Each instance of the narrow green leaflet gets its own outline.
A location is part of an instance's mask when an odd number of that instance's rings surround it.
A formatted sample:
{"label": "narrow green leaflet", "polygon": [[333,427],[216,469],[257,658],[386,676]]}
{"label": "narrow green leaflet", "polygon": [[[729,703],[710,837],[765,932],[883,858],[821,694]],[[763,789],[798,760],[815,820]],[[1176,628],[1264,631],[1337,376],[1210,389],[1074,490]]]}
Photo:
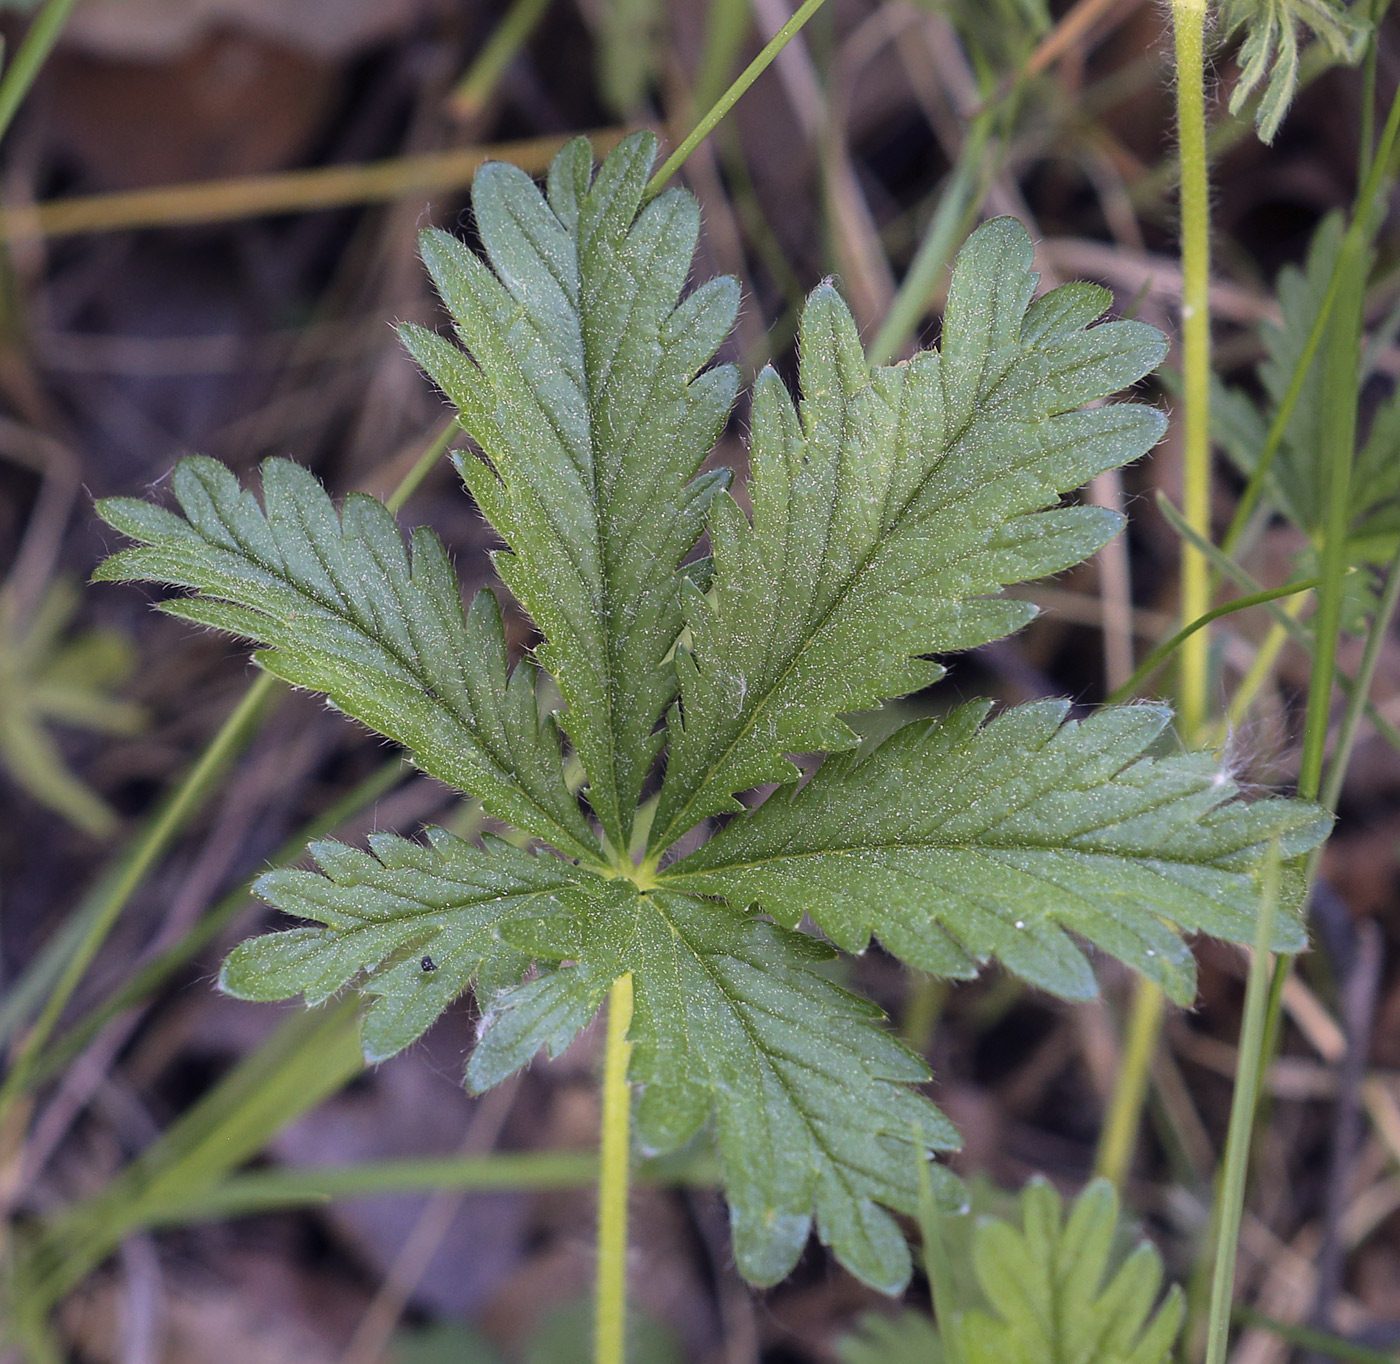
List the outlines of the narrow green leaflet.
{"label": "narrow green leaflet", "polygon": [[692,897],[661,891],[647,894],[619,881],[606,913],[580,914],[565,906],[530,923],[514,917],[501,929],[506,939],[534,956],[574,961],[497,999],[468,1068],[468,1084],[485,1089],[528,1060],[544,1044],[557,1053],[589,1019],[618,975],[631,970],[636,985],[631,1078],[643,1087],[636,1120],[640,1142],[655,1153],[674,1149],[690,1138],[713,1111],[739,1269],[752,1283],[774,1284],[792,1270],[813,1226],[850,1271],[881,1291],[897,1292],[909,1277],[909,1253],[896,1222],[879,1204],[913,1213],[918,1201],[917,1161],[929,1150],[953,1149],[958,1137],[944,1117],[908,1087],[929,1078],[924,1064],[882,1029],[878,1008],[836,987],[811,969],[833,954],[822,943]]}
{"label": "narrow green leaflet", "polygon": [[161,603],[166,612],[268,645],[256,657],[262,667],[291,683],[324,693],[339,709],[411,750],[417,763],[436,778],[481,798],[488,810],[574,855],[596,856],[597,843],[564,781],[558,733],[536,699],[534,667],[522,663],[509,678],[500,608],[490,591],[480,593],[465,617],[459,584],[440,540],[427,529],[413,533],[411,560],[393,516],[374,498],[352,493],[338,512],[311,473],[285,460],[268,460],[262,467],[264,510],[226,467],[208,458],[182,460],[173,476],[174,493],[184,516],[133,499],[104,499],[97,509],[109,524],[139,543],[102,563],[94,577],[107,581],[151,580],[188,589],[199,595]]}
{"label": "narrow green leaflet", "polygon": [[490,838],[483,849],[434,828],[426,845],[385,834],[371,835],[370,853],[328,840],[310,848],[322,871],[279,869],[263,875],[253,887],[258,896],[287,914],[322,925],[281,930],[243,942],[229,957],[220,976],[221,989],[242,999],[275,1000],[304,994],[308,1006],[319,1004],[350,984],[360,984],[376,999],[365,1015],[360,1036],[367,1061],[382,1061],[415,1041],[474,980],[484,995],[520,980],[529,959],[502,941],[501,925],[507,918],[544,904],[585,901],[605,884],[553,856],[537,856]]}
{"label": "narrow green leaflet", "polygon": [[498,572],[546,636],[539,653],[569,707],[561,718],[588,774],[590,802],[614,848],[625,852],[641,786],[665,739],[656,726],[677,688],[668,657],[681,628],[679,563],[697,540],[723,473],[692,479],[723,427],[738,384],[732,365],[705,370],[734,321],[739,295],[733,279],[714,279],[681,300],[698,233],[699,209],[691,195],[671,190],[639,209],[657,145],[645,132],[620,143],[592,180],[591,148],[582,138],[567,145],[550,168],[547,200],[524,172],[500,162],[486,166],[474,180],[473,210],[489,264],[441,231],[424,234],[423,254],[467,353],[422,328],[403,328],[406,346],[452,400],[486,461],[466,456],[459,465],[470,491],[511,552],[496,556]]}
{"label": "narrow green leaflet", "polygon": [[1264,89],[1254,116],[1259,139],[1271,144],[1296,93],[1300,58],[1297,29],[1301,25],[1313,31],[1328,48],[1335,60],[1353,65],[1359,60],[1372,29],[1364,2],[1349,6],[1336,0],[1223,0],[1224,27],[1231,31],[1244,30],[1246,36],[1238,54],[1241,76],[1230,96],[1229,112],[1239,114],[1257,89]]}
{"label": "narrow green leaflet", "polygon": [[[1095,994],[1094,974],[1066,929],[1134,966],[1183,1005],[1194,997],[1194,961],[1177,931],[1201,931],[1234,941],[1251,941],[1258,894],[1254,873],[1274,837],[1289,857],[1322,841],[1331,822],[1321,809],[1301,801],[1263,800],[1246,805],[1209,755],[1143,756],[1169,723],[1169,711],[1157,706],[1110,707],[1081,722],[1064,723],[1067,703],[1051,701],[1016,708],[983,725],[990,703],[967,704],[936,724],[906,726],[865,758],[833,757],[796,795],[780,792],[663,874],[667,885],[744,904],[755,902],[780,922],[794,924],[805,911],[843,950],[861,950],[873,931],[894,955],[932,974],[965,977],[991,956],[1036,985],[1072,999]],[[1306,942],[1300,921],[1290,913],[1281,917],[1276,948],[1296,952]]]}
{"label": "narrow green leaflet", "polygon": [[1162,359],[1165,341],[1156,329],[1129,321],[1091,327],[1109,305],[1109,294],[1093,285],[1067,285],[1034,302],[1030,238],[1015,220],[997,219],[975,231],[955,263],[941,346],[893,368],[869,369],[850,313],[831,287],[820,287],[807,302],[800,331],[802,404],[796,409],[771,369],[759,379],[754,398],[750,485],[752,525],[730,497],[717,498],[711,520],[716,580],[710,597],[688,588],[690,644],[676,652],[683,704],[671,720],[670,754],[652,845],[661,849],[706,816],[737,807],[732,794],[758,784],[796,778],[783,754],[851,747],[856,738],[838,716],[934,682],[943,669],[923,656],[976,646],[1016,630],[1035,613],[1029,604],[987,596],[1003,586],[1062,570],[1095,552],[1119,529],[1120,517],[1092,506],[1055,506],[1062,494],[1150,449],[1165,425],[1160,412],[1130,403],[1079,411],[1081,405],[1132,384]]}
{"label": "narrow green leaflet", "polygon": [[1036,1178],[1021,1194],[1022,1228],[1000,1220],[988,1220],[976,1229],[973,1251],[977,1278],[992,1310],[965,1312],[953,1326],[963,1364],[1166,1364],[1182,1322],[1183,1298],[1176,1286],[1157,1307],[1162,1281],[1161,1257],[1149,1243],[1140,1243],[1114,1271],[1110,1269],[1118,1219],[1117,1198],[1106,1180],[1095,1181],[1075,1201],[1065,1218],[1062,1200],[1046,1180]]}

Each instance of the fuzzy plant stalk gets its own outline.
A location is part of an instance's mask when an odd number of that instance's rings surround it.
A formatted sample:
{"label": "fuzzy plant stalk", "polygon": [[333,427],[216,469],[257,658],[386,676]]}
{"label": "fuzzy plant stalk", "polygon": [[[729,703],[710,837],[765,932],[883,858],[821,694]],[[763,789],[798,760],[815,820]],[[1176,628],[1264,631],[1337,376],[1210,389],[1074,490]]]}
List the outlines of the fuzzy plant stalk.
{"label": "fuzzy plant stalk", "polygon": [[[1180,252],[1182,275],[1181,330],[1183,474],[1183,508],[1188,522],[1204,539],[1211,539],[1210,510],[1211,458],[1210,414],[1211,380],[1209,181],[1205,114],[1204,55],[1205,0],[1172,0],[1180,190]],[[1204,629],[1182,646],[1178,687],[1179,724],[1188,736],[1197,736],[1206,721],[1209,680],[1209,637]],[[1210,606],[1210,569],[1206,557],[1186,542],[1181,549],[1181,615],[1186,624],[1204,615]]]}
{"label": "fuzzy plant stalk", "polygon": [[[1210,509],[1211,463],[1210,424],[1211,363],[1209,182],[1205,108],[1204,45],[1207,0],[1172,0],[1180,187],[1181,328],[1183,499],[1186,521],[1204,540],[1211,540]],[[1096,1171],[1120,1189],[1132,1156],[1161,1029],[1165,1001],[1160,991],[1144,980],[1133,992],[1122,1060],[1105,1120],[1096,1163]],[[1188,740],[1198,741],[1206,724],[1210,666],[1208,629],[1202,628],[1183,640],[1178,657],[1178,722]],[[1185,625],[1203,618],[1210,608],[1210,567],[1207,558],[1186,540],[1181,545],[1181,617]]]}
{"label": "fuzzy plant stalk", "polygon": [[622,975],[611,987],[607,1007],[607,1027],[603,1074],[603,1100],[598,1197],[597,1270],[594,1347],[596,1364],[621,1364],[625,1357],[627,1230],[627,1206],[630,1181],[631,1130],[631,1090],[627,1078],[632,1046],[628,1038],[635,1004],[631,973]]}
{"label": "fuzzy plant stalk", "polygon": [[[525,657],[511,661],[497,593],[486,588],[466,607],[442,542],[422,528],[407,543],[386,507],[356,493],[337,506],[308,472],[280,459],[263,465],[261,500],[214,460],[184,460],[171,480],[178,511],[124,498],[100,503],[101,515],[132,540],[98,575],[182,587],[161,609],[256,641],[258,664],[405,747],[423,770],[478,800],[512,839],[371,835],[368,849],[319,841],[311,867],[268,872],[256,893],[299,923],[243,943],[224,964],[221,988],[249,1000],[365,994],[361,1044],[371,1062],[408,1048],[467,990],[481,1015],[465,1082],[481,1093],[545,1052],[558,1055],[609,1000],[600,1209],[599,1364],[623,1358],[628,1158],[711,1144],[729,1206],[736,1267],[752,1284],[773,1285],[792,1271],[814,1233],[861,1282],[897,1294],[912,1264],[896,1214],[917,1216],[926,1184],[951,1207],[961,1193],[937,1154],[957,1147],[957,1131],[920,1090],[930,1073],[870,1002],[832,983],[826,963],[872,944],[935,979],[969,978],[989,960],[1068,1000],[1097,993],[1086,947],[1114,954],[1182,1004],[1195,995],[1194,961],[1182,933],[1254,940],[1261,859],[1276,840],[1289,856],[1317,846],[1330,822],[1315,805],[1275,798],[1245,803],[1209,755],[1178,751],[1162,705],[1117,705],[1071,720],[1065,703],[951,705],[933,722],[881,704],[938,683],[947,657],[1015,632],[1036,610],[1001,590],[1081,563],[1121,529],[1120,516],[1069,496],[1097,474],[1143,456],[1162,435],[1162,414],[1134,401],[1106,402],[1160,363],[1165,339],[1144,323],[1101,320],[1111,298],[1100,287],[1072,283],[1036,299],[1030,238],[1013,219],[982,224],[956,256],[939,347],[892,367],[869,365],[848,308],[828,284],[811,293],[801,317],[797,398],[770,368],[751,393],[747,510],[728,491],[728,471],[701,472],[739,393],[736,369],[716,361],[740,302],[734,280],[687,284],[700,223],[695,200],[676,188],[649,197],[655,138],[635,134],[597,166],[581,138],[560,151],[543,191],[513,166],[487,165],[472,189],[481,255],[441,231],[424,234],[423,255],[455,328],[452,337],[407,325],[404,344],[449,398],[473,444],[456,466],[502,543],[495,570],[538,633]],[[1304,939],[1292,888],[1280,901],[1272,947],[1296,951]]]}

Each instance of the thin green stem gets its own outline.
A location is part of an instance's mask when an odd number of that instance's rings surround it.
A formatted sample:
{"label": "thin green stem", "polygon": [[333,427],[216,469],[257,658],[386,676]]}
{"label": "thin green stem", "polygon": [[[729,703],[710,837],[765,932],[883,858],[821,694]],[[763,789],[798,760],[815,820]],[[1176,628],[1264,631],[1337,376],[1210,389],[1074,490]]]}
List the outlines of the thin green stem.
{"label": "thin green stem", "polygon": [[462,429],[455,417],[447,420],[409,471],[385,499],[385,506],[392,512],[397,513],[414,493],[445,451],[455,435]]}
{"label": "thin green stem", "polygon": [[[1211,355],[1209,274],[1210,264],[1209,189],[1204,88],[1204,0],[1173,0],[1172,10],[1175,41],[1177,126],[1181,180],[1180,190],[1182,293],[1181,322],[1183,393],[1184,512],[1188,521],[1203,537],[1210,539],[1210,389]],[[1205,723],[1210,646],[1205,630],[1185,641],[1180,660],[1179,705],[1182,730],[1193,739]],[[1202,618],[1209,609],[1210,578],[1207,560],[1188,544],[1182,546],[1181,616],[1186,622]]]}
{"label": "thin green stem", "polygon": [[646,192],[647,199],[654,197],[684,163],[695,149],[710,133],[791,40],[821,8],[826,0],[807,0],[781,28],[702,118],[693,130],[650,180]]}
{"label": "thin green stem", "polygon": [[627,1219],[630,1167],[631,1092],[627,1077],[631,1046],[628,1036],[633,1010],[633,979],[629,972],[614,982],[609,999],[603,1081],[603,1102],[598,1193],[597,1269],[594,1364],[625,1364]]}
{"label": "thin green stem", "polygon": [[1263,590],[1219,605],[1209,610],[1153,649],[1127,680],[1107,697],[1106,704],[1114,704],[1132,696],[1146,679],[1175,652],[1196,636],[1202,633],[1208,625],[1225,616],[1314,589],[1323,579],[1312,578],[1273,589]]}
{"label": "thin green stem", "polygon": [[1242,1219],[1251,1139],[1264,1050],[1266,1010],[1271,976],[1269,951],[1278,896],[1280,854],[1276,841],[1265,863],[1259,913],[1248,978],[1238,1064],[1226,1142],[1223,1173],[1218,1209],[1215,1265],[1208,1322],[1206,1364],[1225,1364],[1231,1315],[1239,1232]]}
{"label": "thin green stem", "polygon": [[[1400,602],[1400,548],[1389,565],[1387,581],[1374,616],[1340,730],[1334,753],[1321,788],[1321,802],[1328,810],[1336,810],[1347,768],[1383,648]],[[1312,855],[1314,859],[1320,855],[1320,849]]]}
{"label": "thin green stem", "polygon": [[1337,266],[1342,280],[1323,359],[1321,454],[1326,475],[1326,520],[1321,555],[1321,584],[1314,628],[1315,642],[1299,777],[1299,793],[1314,800],[1320,792],[1343,607],[1343,581],[1348,570],[1347,558],[1351,515],[1351,472],[1355,447],[1357,396],[1365,267],[1365,244],[1358,234],[1346,234]]}
{"label": "thin green stem", "polygon": [[473,117],[482,111],[495,91],[503,74],[528,41],[543,17],[551,0],[515,0],[449,96],[448,104],[453,115],[460,119]]}
{"label": "thin green stem", "polygon": [[266,672],[255,681],[126,858],[105,897],[69,959],[23,1043],[0,1092],[0,1152],[7,1152],[18,1135],[9,1131],[15,1102],[28,1085],[35,1059],[52,1034],[58,1020],[132,894],[181,828],[207,797],[260,724],[265,707],[280,683]]}
{"label": "thin green stem", "polygon": [[942,1348],[942,1364],[962,1364],[954,1322],[957,1301],[952,1267],[942,1229],[943,1215],[937,1203],[921,1134],[915,1126],[914,1138],[918,1175],[918,1213],[923,1264],[928,1284],[934,1318]]}
{"label": "thin green stem", "polygon": [[66,24],[77,0],[47,0],[29,27],[24,38],[0,81],[0,138],[4,135]]}
{"label": "thin green stem", "polygon": [[1161,989],[1149,980],[1138,980],[1133,997],[1127,1034],[1110,1105],[1105,1118],[1095,1162],[1095,1173],[1109,1180],[1117,1191],[1121,1191],[1132,1158],[1161,1027],[1165,1001]]}

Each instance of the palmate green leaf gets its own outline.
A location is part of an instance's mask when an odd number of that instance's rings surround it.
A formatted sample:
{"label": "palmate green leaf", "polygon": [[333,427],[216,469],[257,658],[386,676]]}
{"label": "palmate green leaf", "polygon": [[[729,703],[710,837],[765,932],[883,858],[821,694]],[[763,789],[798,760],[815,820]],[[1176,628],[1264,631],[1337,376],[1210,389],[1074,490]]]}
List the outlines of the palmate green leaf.
{"label": "palmate green leaf", "polygon": [[677,650],[683,708],[671,717],[669,765],[653,827],[655,848],[664,847],[707,815],[738,807],[732,794],[767,781],[793,781],[797,774],[784,753],[850,748],[857,738],[838,717],[934,682],[943,669],[923,656],[974,647],[1014,631],[1035,614],[1030,604],[984,595],[1071,566],[1099,549],[1121,527],[1120,517],[1093,506],[1054,507],[1063,493],[1147,451],[1164,429],[1162,413],[1132,403],[1077,410],[1136,381],[1163,357],[1165,341],[1154,328],[1127,321],[1091,327],[1111,301],[1104,289],[1068,284],[1032,304],[1031,242],[1018,222],[998,218],[975,231],[955,262],[940,351],[925,351],[906,364],[870,370],[848,309],[828,286],[811,295],[800,326],[802,404],[797,411],[771,369],[757,383],[752,420],[751,525],[731,498],[718,497],[711,520],[716,578],[710,598],[688,589],[689,646]]}
{"label": "palmate green leaf", "polygon": [[261,666],[292,684],[322,692],[345,713],[410,749],[417,763],[436,778],[481,798],[488,810],[574,855],[596,856],[597,843],[564,781],[558,733],[536,699],[534,667],[521,663],[508,678],[504,633],[496,597],[483,590],[465,617],[458,581],[439,538],[425,529],[413,533],[411,559],[392,515],[374,498],[352,493],[338,512],[311,473],[285,460],[268,460],[262,470],[265,511],[219,462],[199,457],[182,460],[172,478],[182,516],[135,499],[102,499],[97,509],[107,522],[139,544],[107,559],[93,576],[104,581],[152,580],[199,594],[162,603],[163,611],[268,645],[255,657]]}
{"label": "palmate green leaf", "polygon": [[[373,855],[331,842],[312,848],[324,872],[277,870],[259,880],[256,893],[287,913],[322,924],[273,933],[241,945],[224,968],[221,985],[241,998],[272,999],[303,993],[311,1004],[358,980],[376,999],[363,1024],[366,1055],[380,1060],[414,1040],[475,977],[485,1017],[466,1075],[475,1090],[496,1085],[543,1047],[560,1053],[595,1013],[617,977],[631,971],[635,988],[631,1079],[643,1087],[636,1120],[640,1140],[656,1153],[675,1149],[691,1138],[713,1112],[741,1270],[754,1282],[774,1283],[792,1269],[813,1223],[849,1269],[876,1287],[895,1292],[909,1276],[903,1233],[880,1204],[910,1212],[917,1206],[916,1131],[920,1154],[957,1146],[956,1132],[911,1086],[929,1078],[924,1064],[881,1028],[881,1011],[816,975],[812,968],[834,955],[824,944],[709,902],[665,891],[645,895],[625,880],[608,881],[553,857],[531,855],[493,841],[484,851],[438,830],[426,846],[383,835],[371,839]],[[570,962],[511,990],[530,959]]]}
{"label": "palmate green leaf", "polygon": [[950,1342],[946,1356],[939,1328],[922,1312],[908,1311],[892,1316],[867,1314],[856,1333],[837,1343],[842,1364],[1166,1364],[1181,1326],[1181,1292],[1174,1286],[1160,1303],[1162,1260],[1150,1242],[1140,1241],[1128,1250],[1116,1196],[1107,1180],[1094,1181],[1072,1202],[1067,1219],[1059,1194],[1038,1178],[1021,1190],[1015,1216],[965,1214],[944,1220],[945,1231],[952,1232],[960,1270],[966,1260],[969,1273],[950,1276],[951,1301],[938,1300],[937,1310]]}
{"label": "palmate green leaf", "polygon": [[693,1136],[712,1110],[739,1269],[754,1284],[775,1284],[793,1268],[813,1225],[849,1271],[883,1292],[898,1292],[909,1276],[908,1248],[896,1223],[879,1204],[912,1213],[918,1202],[917,1161],[931,1151],[956,1147],[956,1132],[931,1104],[908,1087],[929,1078],[925,1065],[881,1028],[878,1008],[832,984],[811,969],[834,954],[823,944],[711,902],[662,890],[646,894],[617,881],[607,913],[580,915],[564,909],[529,923],[515,917],[503,926],[504,937],[532,955],[573,961],[496,999],[468,1068],[468,1085],[485,1089],[528,1060],[542,1044],[557,1053],[596,1011],[615,978],[631,971],[635,990],[631,1078],[643,1088],[635,1119],[640,1142],[655,1153],[673,1150]]}
{"label": "palmate green leaf", "polygon": [[714,279],[681,299],[699,231],[698,207],[689,193],[669,190],[638,211],[656,149],[656,138],[647,132],[625,139],[592,178],[591,148],[582,138],[567,145],[550,168],[547,200],[524,172],[502,163],[487,165],[475,179],[472,204],[489,265],[441,231],[424,234],[423,255],[466,352],[422,328],[403,328],[406,346],[452,400],[486,461],[466,456],[459,465],[469,489],[511,552],[497,556],[497,570],[545,635],[538,657],[555,678],[569,709],[561,718],[588,774],[590,803],[615,849],[626,851],[641,786],[665,739],[656,727],[677,686],[668,657],[681,628],[679,564],[700,536],[709,503],[726,475],[693,477],[725,423],[738,383],[732,365],[705,370],[735,319],[739,293],[733,279]]}
{"label": "palmate green leaf", "polygon": [[[866,757],[832,757],[797,794],[779,792],[662,875],[667,886],[759,906],[785,924],[808,912],[839,947],[858,952],[874,932],[893,955],[940,976],[967,976],[991,956],[1036,985],[1069,998],[1095,994],[1093,972],[1066,929],[1131,964],[1182,1004],[1194,998],[1194,961],[1177,931],[1200,931],[1234,941],[1251,941],[1258,893],[1254,872],[1276,836],[1286,857],[1313,847],[1325,837],[1330,820],[1318,807],[1297,800],[1264,800],[1245,805],[1209,755],[1144,757],[1171,717],[1162,706],[1110,707],[1081,722],[1063,723],[1068,703],[1042,702],[1013,709],[983,725],[990,703],[967,704],[933,725],[908,725]],[[1296,952],[1306,941],[1297,916],[1281,915],[1276,948]]]}
{"label": "palmate green leaf", "polygon": [[1161,1258],[1149,1243],[1142,1242],[1115,1271],[1109,1272],[1118,1218],[1117,1198],[1107,1180],[1094,1181],[1074,1202],[1066,1218],[1061,1198],[1047,1182],[1036,1178],[1021,1193],[1022,1228],[991,1218],[978,1225],[973,1239],[976,1275],[992,1309],[962,1312],[951,1325],[961,1364],[1164,1364],[1170,1357],[1183,1315],[1183,1298],[1175,1285],[1157,1307],[1162,1280]]}

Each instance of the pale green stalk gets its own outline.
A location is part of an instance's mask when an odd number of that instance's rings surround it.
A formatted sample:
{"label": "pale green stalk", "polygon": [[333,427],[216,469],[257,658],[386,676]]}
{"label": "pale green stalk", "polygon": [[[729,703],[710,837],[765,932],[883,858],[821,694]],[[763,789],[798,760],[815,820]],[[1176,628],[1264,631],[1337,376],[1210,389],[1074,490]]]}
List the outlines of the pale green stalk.
{"label": "pale green stalk", "polygon": [[1163,1017],[1165,998],[1159,986],[1140,978],[1134,991],[1123,1052],[1116,1072],[1113,1093],[1104,1121],[1096,1154],[1094,1172],[1110,1181],[1116,1190],[1122,1190],[1135,1146]]}
{"label": "pale green stalk", "polygon": [[631,1046],[627,1036],[633,1014],[633,981],[630,972],[614,982],[609,998],[603,1082],[603,1107],[599,1167],[597,1240],[598,1259],[595,1308],[594,1364],[625,1364],[626,1306],[627,1210],[630,1177],[631,1092],[627,1077]]}
{"label": "pale green stalk", "polygon": [[[1185,519],[1205,541],[1210,541],[1210,252],[1209,187],[1204,88],[1204,50],[1205,0],[1172,0],[1175,47],[1177,128],[1180,175],[1180,227],[1182,282],[1181,328]],[[1123,1066],[1119,1070],[1101,1138],[1096,1167],[1120,1192],[1137,1135],[1165,1004],[1159,987],[1145,979],[1137,981]],[[1178,708],[1182,732],[1192,742],[1205,726],[1209,670],[1208,630],[1200,627],[1182,641],[1178,674]],[[1203,621],[1209,612],[1211,587],[1208,560],[1186,539],[1181,546],[1181,618],[1185,623]]]}
{"label": "pale green stalk", "polygon": [[451,93],[448,103],[453,115],[460,119],[473,117],[482,111],[495,91],[503,74],[533,34],[548,7],[550,0],[515,0]]}
{"label": "pale green stalk", "polygon": [[1321,583],[1321,578],[1312,578],[1271,589],[1264,589],[1219,605],[1209,610],[1152,650],[1130,677],[1106,698],[1106,704],[1116,704],[1134,695],[1146,679],[1176,651],[1185,649],[1185,645],[1194,637],[1202,633],[1208,625],[1221,618],[1256,606],[1260,606],[1313,589]]}
{"label": "pale green stalk", "polygon": [[777,56],[824,4],[826,0],[806,0],[803,4],[764,47],[754,59],[701,119],[694,129],[654,175],[647,186],[647,198],[654,197],[684,163],[695,149],[710,133]]}
{"label": "pale green stalk", "polygon": [[[1204,44],[1205,0],[1173,0],[1172,11],[1175,40],[1177,119],[1180,172],[1180,226],[1182,281],[1181,336],[1183,389],[1184,509],[1187,520],[1204,538],[1210,539],[1210,390],[1211,356],[1209,276],[1210,264],[1209,191],[1204,90]],[[1182,645],[1178,694],[1181,727],[1190,739],[1205,725],[1209,669],[1209,639],[1204,629]],[[1188,544],[1182,544],[1181,618],[1188,623],[1204,616],[1210,606],[1210,574],[1206,559]]]}
{"label": "pale green stalk", "polygon": [[1208,1321],[1206,1364],[1225,1364],[1229,1331],[1240,1226],[1242,1219],[1256,1096],[1260,1084],[1265,1038],[1265,1020],[1271,976],[1269,951],[1278,896],[1280,854],[1276,843],[1265,863],[1259,915],[1247,983],[1239,1057],[1226,1142],[1223,1173],[1218,1207],[1215,1264]]}
{"label": "pale green stalk", "polygon": [[0,138],[4,135],[52,49],[56,43],[77,0],[47,0],[28,28],[24,38],[0,81]]}

